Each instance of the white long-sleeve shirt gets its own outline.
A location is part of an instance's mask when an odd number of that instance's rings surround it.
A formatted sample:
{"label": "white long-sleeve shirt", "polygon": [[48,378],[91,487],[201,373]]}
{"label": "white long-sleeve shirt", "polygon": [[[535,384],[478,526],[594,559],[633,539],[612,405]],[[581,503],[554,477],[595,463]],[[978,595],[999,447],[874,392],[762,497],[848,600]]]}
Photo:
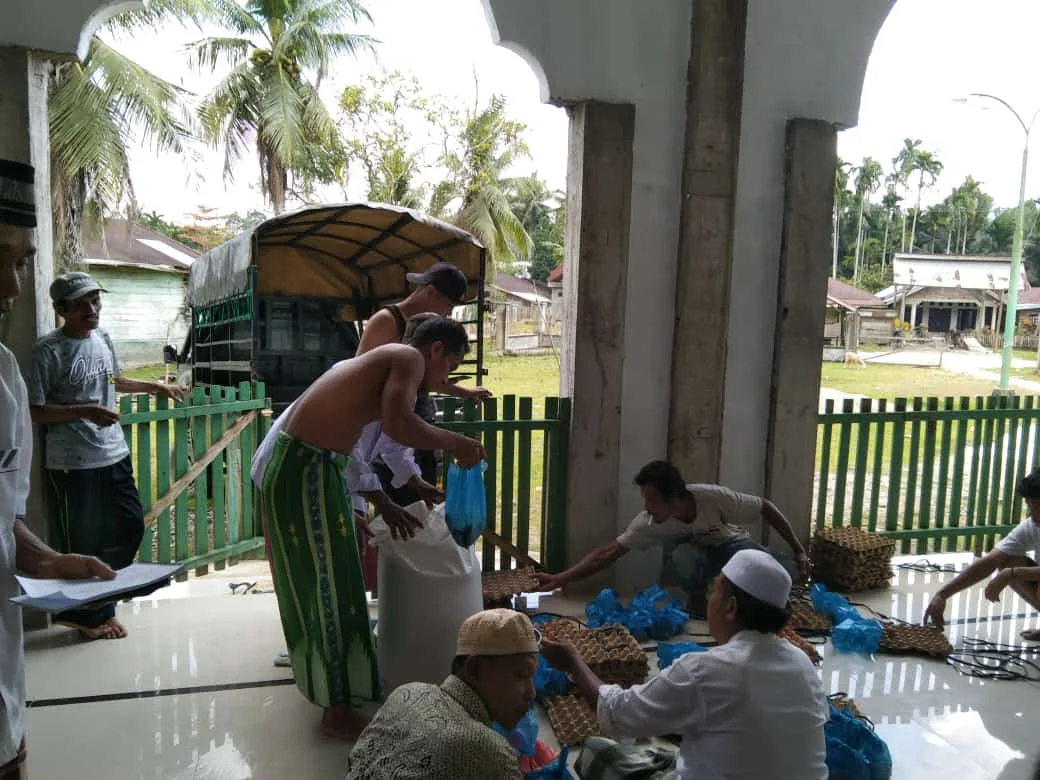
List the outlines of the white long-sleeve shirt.
{"label": "white long-sleeve shirt", "polygon": [[643,738],[677,733],[682,736],[677,768],[679,780],[826,780],[828,773],[825,762],[824,724],[828,714],[826,697],[815,669],[801,650],[774,635],[745,630],[709,652],[685,655],[646,683],[626,690],[605,684],[599,691],[597,714],[603,733],[624,737]]}
{"label": "white long-sleeve shirt", "polygon": [[0,767],[16,757],[24,732],[25,687],[21,609],[8,601],[21,594],[15,577],[16,559],[14,528],[16,517],[24,516],[29,487],[33,441],[26,387],[14,356],[6,347],[0,344]]}

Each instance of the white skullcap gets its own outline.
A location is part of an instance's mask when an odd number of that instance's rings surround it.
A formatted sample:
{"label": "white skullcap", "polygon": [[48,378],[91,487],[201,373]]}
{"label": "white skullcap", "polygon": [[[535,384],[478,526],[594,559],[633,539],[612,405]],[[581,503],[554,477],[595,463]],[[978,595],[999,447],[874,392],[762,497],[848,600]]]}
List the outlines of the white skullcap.
{"label": "white skullcap", "polygon": [[723,568],[722,573],[728,581],[754,598],[779,609],[785,609],[789,600],[792,582],[791,577],[781,564],[768,552],[761,550],[741,550],[734,554]]}

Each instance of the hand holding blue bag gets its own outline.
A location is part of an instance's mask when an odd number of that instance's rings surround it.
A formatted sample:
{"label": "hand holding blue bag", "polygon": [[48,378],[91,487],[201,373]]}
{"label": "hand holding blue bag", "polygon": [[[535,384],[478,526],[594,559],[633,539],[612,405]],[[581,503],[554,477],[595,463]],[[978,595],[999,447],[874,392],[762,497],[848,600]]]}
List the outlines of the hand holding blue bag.
{"label": "hand holding blue bag", "polygon": [[459,546],[467,548],[474,544],[486,528],[487,509],[484,474],[487,468],[486,461],[467,469],[463,469],[453,462],[448,465],[446,481],[446,523],[453,538]]}

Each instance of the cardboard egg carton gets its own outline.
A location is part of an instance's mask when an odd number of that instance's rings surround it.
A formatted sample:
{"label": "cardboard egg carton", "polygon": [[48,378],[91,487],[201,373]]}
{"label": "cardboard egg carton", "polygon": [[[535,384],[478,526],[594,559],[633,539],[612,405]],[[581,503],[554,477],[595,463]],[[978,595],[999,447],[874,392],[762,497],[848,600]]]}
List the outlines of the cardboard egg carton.
{"label": "cardboard egg carton", "polygon": [[590,629],[574,621],[553,620],[538,627],[544,637],[555,640],[566,639],[572,642],[579,654],[597,676],[606,683],[628,687],[645,681],[649,673],[649,663],[646,653],[627,629],[619,625]]}
{"label": "cardboard egg carton", "polygon": [[942,629],[931,625],[927,626],[904,624],[884,624],[879,648],[880,652],[920,654],[938,658],[944,658],[952,652],[953,648]]}
{"label": "cardboard egg carton", "polygon": [[824,633],[832,630],[832,621],[825,615],[816,611],[809,602],[799,601],[791,601],[791,614],[787,627],[796,632]]}
{"label": "cardboard egg carton", "polygon": [[561,744],[576,745],[583,742],[590,736],[599,735],[600,729],[595,712],[581,696],[568,695],[547,698],[544,703],[554,733]]}
{"label": "cardboard egg carton", "polygon": [[838,589],[853,592],[887,587],[892,577],[891,561],[896,545],[895,541],[857,528],[841,527],[820,529],[814,535],[812,556],[814,565],[814,578]]}
{"label": "cardboard egg carton", "polygon": [[529,566],[520,569],[488,573],[482,576],[482,585],[483,599],[485,608],[490,608],[499,604],[506,605],[513,597],[522,593],[527,593],[537,590],[538,582],[535,569]]}

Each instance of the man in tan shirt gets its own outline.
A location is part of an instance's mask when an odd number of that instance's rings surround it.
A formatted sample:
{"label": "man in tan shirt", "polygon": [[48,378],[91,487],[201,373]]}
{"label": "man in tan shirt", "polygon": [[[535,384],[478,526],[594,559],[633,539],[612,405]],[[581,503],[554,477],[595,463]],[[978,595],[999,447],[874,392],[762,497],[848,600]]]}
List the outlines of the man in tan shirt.
{"label": "man in tan shirt", "polygon": [[686,483],[678,469],[667,461],[653,461],[642,468],[634,479],[644,499],[644,509],[614,541],[591,552],[575,565],[556,575],[540,575],[541,586],[551,591],[605,569],[632,550],[643,550],[658,544],[665,548],[665,577],[682,585],[689,595],[688,610],[695,616],[704,617],[709,585],[736,552],[747,549],[767,549],[751,539],[747,531],[762,519],[783,538],[795,554],[799,575],[808,577],[810,570],[809,558],[784,515],[772,502],[756,496],[740,493],[718,485]]}

